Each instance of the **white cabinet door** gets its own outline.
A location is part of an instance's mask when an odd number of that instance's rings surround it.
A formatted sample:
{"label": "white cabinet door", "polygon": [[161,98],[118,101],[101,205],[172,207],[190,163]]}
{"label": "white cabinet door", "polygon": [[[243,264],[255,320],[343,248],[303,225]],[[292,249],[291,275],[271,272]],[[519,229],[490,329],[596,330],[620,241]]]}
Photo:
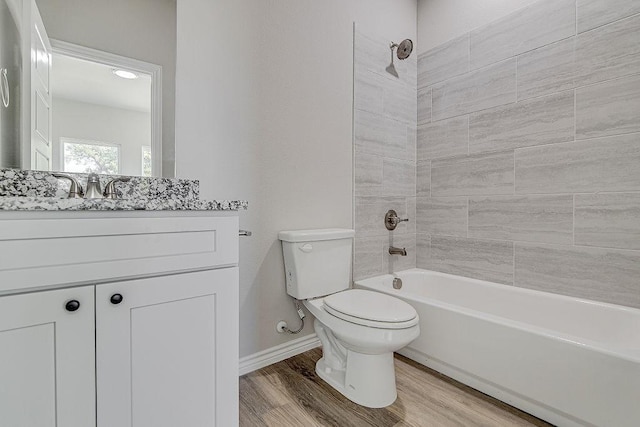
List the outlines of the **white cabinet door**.
{"label": "white cabinet door", "polygon": [[[95,426],[94,287],[84,287],[0,297],[0,425],[10,427],[47,427],[51,426],[78,427]],[[69,309],[75,308],[74,301],[80,304],[75,311],[68,311],[66,305],[71,302]]]}
{"label": "white cabinet door", "polygon": [[178,426],[201,427],[230,427],[238,424],[238,269],[234,267],[107,284],[96,286],[97,418],[99,427],[174,427]]}

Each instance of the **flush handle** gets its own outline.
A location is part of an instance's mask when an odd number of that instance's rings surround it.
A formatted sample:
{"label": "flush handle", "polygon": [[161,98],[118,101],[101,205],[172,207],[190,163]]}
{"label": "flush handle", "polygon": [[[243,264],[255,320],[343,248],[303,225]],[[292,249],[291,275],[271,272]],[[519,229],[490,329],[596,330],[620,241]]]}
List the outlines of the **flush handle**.
{"label": "flush handle", "polygon": [[305,244],[299,247],[300,250],[305,253],[309,253],[312,252],[313,248],[312,244],[308,243]]}

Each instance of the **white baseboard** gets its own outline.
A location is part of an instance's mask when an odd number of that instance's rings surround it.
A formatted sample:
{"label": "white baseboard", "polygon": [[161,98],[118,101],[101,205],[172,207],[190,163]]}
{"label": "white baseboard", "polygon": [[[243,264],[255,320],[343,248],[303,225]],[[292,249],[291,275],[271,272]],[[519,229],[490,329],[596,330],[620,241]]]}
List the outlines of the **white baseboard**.
{"label": "white baseboard", "polygon": [[239,375],[241,376],[264,367],[278,362],[309,350],[320,346],[321,344],[315,333],[311,334],[265,350],[241,358],[239,362]]}

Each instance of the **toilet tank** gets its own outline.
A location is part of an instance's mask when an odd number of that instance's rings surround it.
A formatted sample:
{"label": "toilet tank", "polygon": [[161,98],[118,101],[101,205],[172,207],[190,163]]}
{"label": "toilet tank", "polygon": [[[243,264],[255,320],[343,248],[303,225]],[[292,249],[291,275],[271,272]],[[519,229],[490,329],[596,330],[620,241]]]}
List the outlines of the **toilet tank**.
{"label": "toilet tank", "polygon": [[348,229],[318,229],[312,230],[281,231],[278,238],[282,241],[285,269],[287,293],[297,299],[307,299],[331,294],[349,288],[351,276],[352,250],[354,230]]}

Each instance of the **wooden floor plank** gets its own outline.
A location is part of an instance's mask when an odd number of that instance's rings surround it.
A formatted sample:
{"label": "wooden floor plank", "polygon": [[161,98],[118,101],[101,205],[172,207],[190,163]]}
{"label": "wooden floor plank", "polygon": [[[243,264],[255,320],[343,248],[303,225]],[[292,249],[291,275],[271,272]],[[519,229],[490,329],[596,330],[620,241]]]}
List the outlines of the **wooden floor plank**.
{"label": "wooden floor plank", "polygon": [[520,426],[546,427],[551,425],[408,359],[397,355],[395,360],[398,391],[398,399],[390,407],[378,409],[366,408],[353,403],[323,381],[315,374],[315,363],[321,356],[321,349],[314,349],[244,376],[240,378],[240,427],[300,427],[335,427],[379,427]]}

